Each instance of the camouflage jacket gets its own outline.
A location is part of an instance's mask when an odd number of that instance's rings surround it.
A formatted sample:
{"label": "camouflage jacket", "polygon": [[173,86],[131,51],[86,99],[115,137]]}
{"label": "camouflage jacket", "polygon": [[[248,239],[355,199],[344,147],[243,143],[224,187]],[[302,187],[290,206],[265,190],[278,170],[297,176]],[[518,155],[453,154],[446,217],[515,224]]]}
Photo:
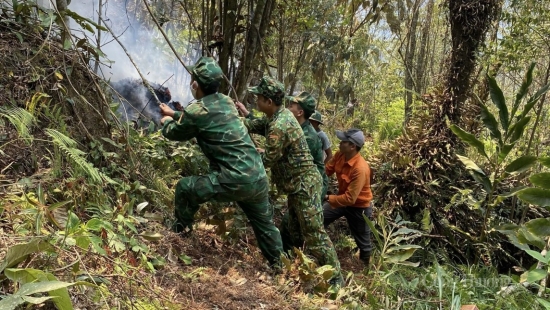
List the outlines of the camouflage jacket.
{"label": "camouflage jacket", "polygon": [[252,118],[251,114],[243,121],[251,133],[260,134],[266,137],[265,152],[261,155],[265,168],[271,168],[272,178],[278,189],[288,194],[294,193],[298,191],[302,183],[308,183],[308,180],[313,179],[321,180],[315,166],[307,144],[306,138],[299,123],[290,111],[283,107],[271,117]]}
{"label": "camouflage jacket", "polygon": [[324,152],[321,140],[317,132],[308,119],[300,125],[302,129],[306,138],[308,147],[313,158],[314,163],[319,171],[324,181],[326,177],[327,178],[325,170],[324,157]]}
{"label": "camouflage jacket", "polygon": [[196,137],[199,146],[210,162],[210,170],[219,173],[218,177],[219,183],[251,183],[266,177],[264,166],[260,155],[257,151],[245,127],[239,118],[238,113],[231,98],[222,94],[212,94],[192,103],[181,112],[175,112],[174,120],[168,121],[163,125],[162,134],[170,140],[184,141]]}

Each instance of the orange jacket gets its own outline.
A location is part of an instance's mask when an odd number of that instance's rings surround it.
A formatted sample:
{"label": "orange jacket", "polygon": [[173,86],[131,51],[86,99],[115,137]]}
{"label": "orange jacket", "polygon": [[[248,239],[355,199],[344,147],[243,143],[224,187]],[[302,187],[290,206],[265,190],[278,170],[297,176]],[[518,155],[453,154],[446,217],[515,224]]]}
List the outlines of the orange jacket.
{"label": "orange jacket", "polygon": [[347,161],[341,152],[337,152],[331,160],[326,165],[325,169],[328,177],[336,173],[339,187],[338,195],[329,195],[328,201],[332,207],[357,207],[364,208],[369,207],[373,197],[370,185],[370,176],[371,170],[369,165],[365,159],[358,153],[354,157]]}

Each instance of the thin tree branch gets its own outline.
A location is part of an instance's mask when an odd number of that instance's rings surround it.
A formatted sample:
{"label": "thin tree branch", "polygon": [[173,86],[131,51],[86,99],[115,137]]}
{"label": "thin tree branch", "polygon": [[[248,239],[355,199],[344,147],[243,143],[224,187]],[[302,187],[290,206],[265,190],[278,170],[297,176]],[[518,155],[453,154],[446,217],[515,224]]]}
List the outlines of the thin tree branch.
{"label": "thin tree branch", "polygon": [[99,19],[100,18],[104,23],[106,28],[121,47],[124,51],[131,62],[136,69],[141,78],[144,85],[154,97],[158,105],[161,105],[161,103],[153,89],[142,73],[125,47],[110,28],[100,15]]}

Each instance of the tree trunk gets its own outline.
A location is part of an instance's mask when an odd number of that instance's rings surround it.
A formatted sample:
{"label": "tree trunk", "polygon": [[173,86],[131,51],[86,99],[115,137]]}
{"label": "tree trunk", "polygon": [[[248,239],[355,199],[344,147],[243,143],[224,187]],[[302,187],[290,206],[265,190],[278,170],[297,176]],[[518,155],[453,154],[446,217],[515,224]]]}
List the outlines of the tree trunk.
{"label": "tree trunk", "polygon": [[283,82],[284,78],[284,61],[283,63],[284,55],[284,38],[285,34],[284,27],[284,23],[283,19],[284,11],[281,10],[281,12],[279,12],[279,32],[278,49],[277,68],[278,66],[277,72],[277,76],[279,81]]}
{"label": "tree trunk", "polygon": [[[479,47],[484,41],[486,34],[491,23],[498,10],[500,4],[500,0],[449,0],[449,17],[451,29],[452,47],[450,58],[450,63],[445,78],[444,91],[446,99],[442,103],[443,116],[447,116],[452,123],[459,123],[460,119],[460,106],[464,103],[467,98],[470,85],[470,80],[476,65],[476,53]],[[446,122],[440,116],[440,122]]]}
{"label": "tree trunk", "polygon": [[[539,124],[541,121],[541,117],[547,93],[545,93],[541,98],[538,104],[538,106],[536,112],[536,117],[535,122],[533,126],[525,154],[528,155],[530,154],[530,150],[536,133],[536,129],[538,128]],[[547,85],[550,77],[550,61],[547,66],[543,84],[541,85]],[[538,147],[537,145],[537,151],[536,149],[535,153],[538,157]]]}
{"label": "tree trunk", "polygon": [[261,39],[267,29],[271,15],[272,9],[274,5],[274,0],[258,0],[258,1],[254,10],[253,17],[248,29],[246,38],[245,49],[236,74],[236,91],[240,101],[244,98],[251,72],[255,63],[260,49]]}
{"label": "tree trunk", "polygon": [[[235,33],[235,29],[237,18],[237,1],[229,0],[224,0],[223,11],[222,19],[220,22],[224,36],[224,40],[219,59],[219,63],[222,70],[224,74],[228,77],[230,77],[229,70],[229,63],[231,55],[233,55]],[[227,93],[229,88],[225,79],[222,83],[221,90],[222,93]]]}
{"label": "tree trunk", "polygon": [[216,4],[215,0],[210,0],[208,20],[208,31],[206,39],[204,41],[207,45],[213,39],[214,35],[215,28],[215,24],[214,20],[216,16]]}
{"label": "tree trunk", "polygon": [[291,94],[294,92],[296,84],[298,80],[298,78],[297,77],[302,66],[303,65],[306,52],[305,50],[305,46],[307,42],[306,38],[304,35],[300,49],[298,58],[297,59],[295,67],[290,84],[290,89],[289,93]]}
{"label": "tree trunk", "polygon": [[416,72],[415,81],[415,92],[421,95],[425,93],[426,87],[425,73],[426,69],[426,65],[428,58],[427,52],[429,43],[429,39],[431,31],[432,17],[434,5],[434,0],[429,0],[427,7],[426,17],[424,21],[423,20],[424,26],[422,29],[422,34],[419,51],[417,55],[416,65],[415,74]]}
{"label": "tree trunk", "polygon": [[415,70],[414,61],[416,50],[416,29],[418,24],[420,0],[416,0],[412,8],[412,16],[410,24],[408,28],[407,39],[407,43],[404,62],[405,68],[405,125],[407,124],[412,114],[413,93],[416,89],[415,84],[414,68]]}

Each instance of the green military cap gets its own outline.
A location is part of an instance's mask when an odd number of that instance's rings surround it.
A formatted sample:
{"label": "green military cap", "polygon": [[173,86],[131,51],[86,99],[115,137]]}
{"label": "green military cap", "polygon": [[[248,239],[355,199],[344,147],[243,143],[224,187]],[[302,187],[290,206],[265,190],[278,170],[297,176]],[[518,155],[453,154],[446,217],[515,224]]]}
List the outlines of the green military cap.
{"label": "green military cap", "polygon": [[311,120],[316,121],[320,124],[324,124],[322,120],[322,116],[320,112],[316,110],[312,116],[310,118],[310,122]]}
{"label": "green military cap", "polygon": [[310,93],[306,92],[301,92],[299,95],[295,96],[289,96],[287,97],[290,102],[293,102],[299,104],[302,109],[307,113],[309,113],[313,114],[315,111],[316,105],[316,101]]}
{"label": "green military cap", "polygon": [[249,92],[258,95],[262,95],[266,97],[275,101],[280,100],[284,97],[284,88],[283,84],[273,78],[265,76],[260,80],[260,82],[257,86],[248,88]]}
{"label": "green military cap", "polygon": [[186,67],[193,77],[202,87],[206,87],[216,82],[219,83],[223,80],[223,72],[218,64],[213,58],[209,57],[201,57],[194,65],[186,66]]}

